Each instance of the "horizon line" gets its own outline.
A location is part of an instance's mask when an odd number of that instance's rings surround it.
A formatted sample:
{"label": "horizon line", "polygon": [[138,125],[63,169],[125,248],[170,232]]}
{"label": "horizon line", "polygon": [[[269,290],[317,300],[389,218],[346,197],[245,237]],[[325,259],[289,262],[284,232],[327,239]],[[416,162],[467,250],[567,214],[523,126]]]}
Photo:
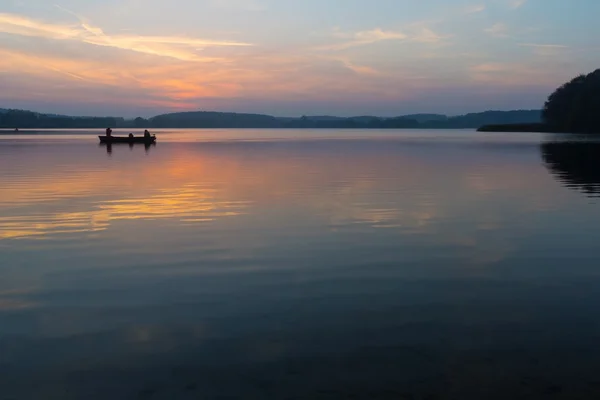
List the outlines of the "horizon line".
{"label": "horizon line", "polygon": [[159,116],[172,114],[195,113],[216,113],[227,114],[250,115],[261,115],[276,118],[280,118],[299,119],[303,117],[326,117],[346,119],[369,117],[384,119],[398,118],[410,116],[425,115],[433,115],[442,116],[450,118],[463,116],[471,114],[479,114],[487,112],[507,112],[530,111],[542,111],[543,108],[499,109],[488,109],[481,111],[472,111],[460,114],[449,114],[433,112],[416,112],[404,114],[400,114],[391,116],[381,116],[365,114],[361,114],[349,116],[341,116],[329,114],[305,114],[297,116],[278,116],[266,113],[251,112],[231,111],[199,110],[176,111],[160,113],[149,117],[140,117],[142,116],[129,117],[110,115],[77,115],[61,114],[54,112],[44,112],[27,109],[17,108],[7,108],[3,106],[0,110],[13,111],[19,111],[30,112],[42,115],[51,115],[74,118],[114,118],[126,120],[134,120],[138,118],[142,118],[148,120]]}

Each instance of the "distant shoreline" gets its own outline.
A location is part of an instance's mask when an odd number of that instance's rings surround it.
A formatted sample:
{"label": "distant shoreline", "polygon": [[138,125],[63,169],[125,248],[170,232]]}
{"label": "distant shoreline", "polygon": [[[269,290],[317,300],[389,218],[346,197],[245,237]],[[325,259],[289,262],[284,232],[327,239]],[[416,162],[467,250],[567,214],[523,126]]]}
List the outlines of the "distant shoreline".
{"label": "distant shoreline", "polygon": [[14,128],[32,130],[59,129],[92,129],[121,128],[134,130],[153,129],[182,129],[186,128],[201,129],[217,129],[221,128],[234,129],[380,129],[476,129],[481,126],[491,124],[520,123],[542,123],[540,110],[487,111],[454,116],[439,114],[410,114],[393,117],[381,117],[365,115],[350,117],[342,117],[323,115],[295,117],[277,117],[266,114],[255,114],[205,111],[197,111],[162,114],[147,119],[141,118],[129,119],[113,117],[79,117],[43,114],[25,110],[0,110],[0,130],[4,133],[16,133]]}
{"label": "distant shoreline", "polygon": [[[175,130],[271,130],[302,130],[306,131],[313,130],[342,130],[353,131],[357,130],[376,131],[411,130],[469,130],[473,131],[477,129],[472,127],[462,128],[431,127],[391,128],[348,127],[248,127],[188,127],[184,128],[178,127],[162,127],[158,128],[147,128],[152,132],[156,131]],[[22,136],[48,134],[63,134],[66,132],[73,134],[79,133],[84,134],[102,134],[105,130],[102,128],[66,128],[40,128],[22,129],[17,132],[13,130],[6,130],[0,129],[0,135]],[[143,134],[143,129],[114,128],[112,133],[123,134],[128,133]]]}
{"label": "distant shoreline", "polygon": [[515,124],[494,124],[484,125],[477,129],[478,132],[505,132],[528,133],[545,133],[568,134],[599,135],[600,131],[577,132],[571,131],[567,131],[563,129],[557,129],[550,125],[542,123],[519,123]]}
{"label": "distant shoreline", "polygon": [[559,131],[546,124],[540,123],[518,123],[516,124],[494,124],[484,125],[477,129],[478,132],[518,132],[525,133],[523,132],[532,133],[563,133]]}
{"label": "distant shoreline", "polygon": [[[242,130],[254,130],[258,129],[265,130],[363,130],[371,131],[382,130],[388,131],[395,130],[475,130],[478,132],[502,132],[525,133],[563,133],[543,123],[517,123],[515,124],[492,124],[484,125],[478,128],[450,127],[430,127],[426,126],[408,127],[381,128],[365,127],[188,127],[184,128],[178,127],[165,127],[150,129],[154,130],[227,130],[231,129]],[[71,127],[57,128],[39,128],[21,129],[17,131],[10,129],[0,129],[0,135],[22,136],[33,135],[56,134],[62,134],[66,133],[71,134],[98,134],[104,132],[104,128],[69,128]],[[141,133],[143,130],[136,128],[115,128],[115,133]]]}

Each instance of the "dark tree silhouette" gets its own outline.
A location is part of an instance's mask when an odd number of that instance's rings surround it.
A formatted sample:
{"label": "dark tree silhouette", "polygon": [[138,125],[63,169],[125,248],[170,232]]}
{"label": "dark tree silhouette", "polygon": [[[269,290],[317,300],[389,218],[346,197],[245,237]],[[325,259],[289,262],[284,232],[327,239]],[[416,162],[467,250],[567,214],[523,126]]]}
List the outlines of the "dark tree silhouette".
{"label": "dark tree silhouette", "polygon": [[541,149],[542,157],[546,166],[556,179],[569,188],[582,192],[591,197],[600,197],[600,156],[600,142],[580,141],[575,141],[571,142],[549,142],[541,145]]}
{"label": "dark tree silhouette", "polygon": [[123,120],[121,118],[103,117],[74,117],[58,115],[43,114],[22,110],[5,110],[0,115],[0,128],[26,128],[30,129],[41,128],[98,128],[115,127]]}
{"label": "dark tree silhouette", "polygon": [[553,130],[561,132],[590,133],[600,133],[600,69],[599,69],[587,75],[581,75],[573,79],[560,87],[553,93],[549,97],[545,104],[543,111],[543,117],[545,121]]}
{"label": "dark tree silhouette", "polygon": [[144,128],[149,127],[149,124],[147,120],[143,118],[139,117],[137,117],[134,121],[134,127],[139,128]]}

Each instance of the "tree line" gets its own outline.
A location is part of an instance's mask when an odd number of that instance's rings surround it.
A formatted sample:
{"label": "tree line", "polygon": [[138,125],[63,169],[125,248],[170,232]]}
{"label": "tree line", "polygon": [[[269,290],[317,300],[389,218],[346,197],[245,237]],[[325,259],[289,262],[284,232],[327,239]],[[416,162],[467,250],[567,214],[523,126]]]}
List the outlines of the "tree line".
{"label": "tree line", "polygon": [[371,116],[343,117],[321,116],[305,116],[298,118],[283,118],[268,115],[201,111],[164,114],[147,119],[143,118],[128,119],[113,117],[74,117],[44,114],[21,110],[0,110],[0,128],[5,129],[90,128],[136,128],[140,129],[151,128],[247,128],[342,129],[414,129],[425,128],[429,129],[476,128],[484,124],[525,123],[536,123],[541,121],[541,110],[491,111],[452,117],[435,114],[418,114],[388,118]]}
{"label": "tree line", "polygon": [[113,126],[118,126],[123,120],[122,118],[106,117],[74,117],[36,113],[31,111],[19,110],[3,110],[0,114],[0,127],[14,129],[28,129],[45,128],[49,129],[56,128],[99,128]]}

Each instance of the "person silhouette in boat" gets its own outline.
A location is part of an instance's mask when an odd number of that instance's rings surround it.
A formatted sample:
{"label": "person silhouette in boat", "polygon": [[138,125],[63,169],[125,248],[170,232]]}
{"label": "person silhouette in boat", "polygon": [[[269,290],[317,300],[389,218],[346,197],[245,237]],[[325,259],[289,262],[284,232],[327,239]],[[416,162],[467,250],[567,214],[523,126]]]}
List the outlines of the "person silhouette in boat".
{"label": "person silhouette in boat", "polygon": [[144,133],[144,138],[146,139],[150,139],[151,137],[151,135],[149,131],[147,130],[145,130]]}
{"label": "person silhouette in boat", "polygon": [[112,137],[112,130],[111,128],[107,128],[106,131],[106,135],[108,138]]}

